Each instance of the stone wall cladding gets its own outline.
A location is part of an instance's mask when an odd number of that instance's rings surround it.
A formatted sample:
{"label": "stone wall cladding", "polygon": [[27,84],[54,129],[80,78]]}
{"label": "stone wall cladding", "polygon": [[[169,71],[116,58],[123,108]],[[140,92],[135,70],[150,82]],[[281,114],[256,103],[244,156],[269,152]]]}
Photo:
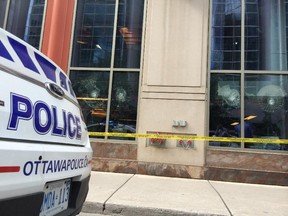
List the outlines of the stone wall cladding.
{"label": "stone wall cladding", "polygon": [[259,152],[239,152],[239,151],[208,149],[206,155],[206,162],[204,178],[209,180],[226,181],[248,183],[266,184],[273,185],[279,185],[288,186],[288,154],[283,153]]}
{"label": "stone wall cladding", "polygon": [[224,150],[216,150],[208,149],[206,155],[206,166],[211,167],[209,166],[216,167],[222,167],[238,169],[244,169],[253,171],[253,170],[257,171],[280,172],[288,172],[288,154],[267,153],[263,152],[259,153],[260,152],[244,152]]}
{"label": "stone wall cladding", "polygon": [[137,160],[137,145],[135,144],[112,143],[106,142],[91,142],[91,146],[93,150],[93,157],[102,158],[111,158],[120,159]]}
{"label": "stone wall cladding", "polygon": [[137,160],[137,145],[134,144],[99,142],[92,142],[91,145],[94,151],[92,165],[92,170],[97,171],[136,174],[186,178],[203,179],[219,181],[250,183],[288,186],[288,154],[257,152],[245,152],[226,150],[222,150],[207,149],[206,156],[206,165],[202,167],[189,165],[173,164],[139,161]]}
{"label": "stone wall cladding", "polygon": [[204,179],[209,180],[219,181],[236,182],[246,183],[261,184],[273,185],[288,186],[288,173],[273,172],[261,171],[256,171],[236,169],[223,168],[215,167],[206,167],[205,172]]}

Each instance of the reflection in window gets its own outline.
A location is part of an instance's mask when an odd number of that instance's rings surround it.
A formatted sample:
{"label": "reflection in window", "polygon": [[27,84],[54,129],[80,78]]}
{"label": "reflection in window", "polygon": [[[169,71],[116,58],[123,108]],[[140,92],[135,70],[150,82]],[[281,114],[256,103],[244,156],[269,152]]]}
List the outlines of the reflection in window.
{"label": "reflection in window", "polygon": [[[76,28],[74,38],[72,67],[110,67],[112,55],[112,50],[116,1],[114,0],[107,0],[103,1],[97,0],[80,0],[77,7]],[[114,67],[121,68],[140,68],[140,63],[141,43],[143,17],[144,0],[119,0],[117,19],[116,40],[116,45],[115,52]]]}
{"label": "reflection in window", "polygon": [[139,73],[129,72],[131,73],[115,72],[113,76],[112,96],[110,114],[110,123],[109,132],[122,132],[135,133],[136,131],[137,106],[138,101]]}
{"label": "reflection in window", "polygon": [[[287,50],[288,26],[288,1],[270,1],[251,0],[245,1],[245,70],[287,70],[288,60]],[[241,48],[241,0],[214,0],[212,7],[212,17],[211,58],[211,70],[219,70],[223,69],[228,70],[240,70]]]}
{"label": "reflection in window", "polygon": [[211,70],[219,70],[223,69],[228,70],[240,70],[241,50],[241,0],[214,0],[212,7],[212,20],[211,53]]}
{"label": "reflection in window", "polygon": [[114,67],[123,68],[139,68],[140,66],[141,43],[142,31],[143,14],[144,0],[120,0],[119,6],[116,41],[115,58],[115,62]]}
{"label": "reflection in window", "polygon": [[[227,137],[233,137],[237,136],[237,129],[234,127],[240,123],[240,117],[241,113],[240,111],[241,107],[240,98],[240,75],[236,74],[211,74],[210,99],[210,119],[209,134],[210,136]],[[240,147],[240,143],[216,142],[210,142],[210,146]]]}
{"label": "reflection in window", "polygon": [[41,34],[43,17],[45,2],[45,0],[11,0],[10,2],[6,30],[26,41],[28,43],[38,49],[39,49]]}
{"label": "reflection in window", "polygon": [[287,19],[287,11],[288,1],[258,1],[254,0],[252,1],[246,1],[245,26],[245,69],[250,70],[287,70],[287,35],[286,30],[288,26]]}
{"label": "reflection in window", "polygon": [[7,2],[9,0],[0,0],[0,27],[3,28],[4,26],[5,16],[6,12]]}
{"label": "reflection in window", "polygon": [[[246,119],[249,118],[249,125],[253,131],[253,137],[260,138],[287,139],[288,137],[288,75],[269,75],[265,74],[259,75],[251,74],[247,74],[245,77],[245,115]],[[287,145],[265,144],[256,144],[254,143],[250,144],[246,143],[244,147],[251,148],[256,148],[274,150],[288,150]],[[250,137],[249,131],[247,131],[245,126],[245,137]],[[248,120],[244,121],[248,123]]]}
{"label": "reflection in window", "polygon": [[92,132],[104,132],[105,130],[107,111],[108,96],[109,76],[109,72],[105,72],[79,71],[70,71],[70,77],[75,93],[83,112],[84,119],[87,125],[88,130]]}
{"label": "reflection in window", "polygon": [[112,44],[113,38],[113,32],[115,12],[115,0],[107,0],[103,1],[99,0],[79,0],[77,6],[76,23],[75,27],[72,60],[72,66],[77,67],[105,67],[109,68],[111,63]]}
{"label": "reflection in window", "polygon": [[287,70],[287,26],[288,28],[287,18],[288,2],[283,0],[279,1],[259,1],[254,0],[252,1],[246,1],[245,26],[245,69],[250,70]]}

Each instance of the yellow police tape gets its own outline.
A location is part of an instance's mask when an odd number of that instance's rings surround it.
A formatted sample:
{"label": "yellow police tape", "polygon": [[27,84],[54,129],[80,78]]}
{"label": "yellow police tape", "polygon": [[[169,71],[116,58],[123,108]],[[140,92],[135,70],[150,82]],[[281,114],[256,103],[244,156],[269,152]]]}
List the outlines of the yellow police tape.
{"label": "yellow police tape", "polygon": [[152,139],[150,138],[160,139],[164,139],[185,140],[197,140],[204,141],[225,142],[239,142],[256,143],[260,143],[279,144],[288,144],[288,139],[284,139],[262,138],[248,138],[226,137],[216,137],[202,136],[186,135],[164,134],[165,133],[153,134],[145,134],[127,133],[105,132],[89,132],[90,137],[91,136],[100,136],[115,137],[136,138],[145,138]]}

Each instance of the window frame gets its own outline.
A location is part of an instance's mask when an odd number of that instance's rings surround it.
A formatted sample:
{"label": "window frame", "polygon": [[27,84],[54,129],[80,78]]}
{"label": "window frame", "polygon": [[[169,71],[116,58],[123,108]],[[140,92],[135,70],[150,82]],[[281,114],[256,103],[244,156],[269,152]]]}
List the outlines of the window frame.
{"label": "window frame", "polygon": [[[109,132],[109,124],[111,108],[113,81],[113,77],[115,72],[129,73],[139,73],[138,94],[137,108],[136,127],[136,134],[138,130],[139,114],[139,107],[140,103],[139,99],[141,83],[141,79],[143,64],[143,53],[145,31],[146,21],[145,17],[146,17],[147,0],[142,0],[144,1],[143,8],[143,14],[141,42],[140,63],[139,68],[114,68],[114,64],[117,39],[117,30],[118,16],[119,0],[115,0],[114,23],[113,28],[112,45],[111,54],[110,67],[77,67],[71,66],[72,60],[73,50],[74,34],[76,26],[77,8],[79,0],[75,0],[74,10],[73,17],[73,23],[70,44],[70,48],[68,66],[68,76],[70,76],[70,71],[79,71],[77,72],[85,71],[98,72],[105,71],[109,71],[108,98],[106,114],[105,131],[106,133]],[[105,138],[99,137],[90,137],[90,140],[97,140],[113,142],[122,142],[135,144],[137,142],[137,138],[134,140],[129,140],[111,139],[107,136],[103,137]]]}
{"label": "window frame", "polygon": [[[211,80],[211,74],[240,74],[240,104],[241,110],[240,114],[241,134],[241,138],[244,138],[244,121],[245,111],[244,107],[245,99],[244,100],[245,94],[243,94],[245,85],[245,75],[250,74],[258,74],[263,75],[267,74],[280,75],[288,75],[288,71],[280,70],[277,71],[273,70],[245,70],[245,20],[246,0],[241,0],[241,46],[240,50],[241,54],[240,59],[240,70],[234,70],[230,69],[230,70],[225,69],[217,70],[211,69],[211,61],[212,57],[211,53],[212,43],[212,26],[213,0],[209,4],[209,37],[208,44],[209,42],[208,51],[208,62],[207,66],[208,74],[207,88],[208,100],[206,112],[207,119],[206,122],[207,122],[205,130],[208,136],[210,129],[210,104],[211,100],[210,96]],[[207,140],[206,145],[208,149],[212,149],[238,151],[242,151],[272,153],[277,153],[288,154],[288,151],[278,150],[261,149],[257,149],[245,148],[245,142],[241,142],[240,148],[230,147],[224,147],[210,146]]]}
{"label": "window frame", "polygon": [[[43,11],[42,23],[40,37],[38,50],[40,51],[42,50],[42,46],[44,30],[46,16],[47,6],[48,3],[46,2],[49,0],[43,0],[45,1]],[[7,0],[6,5],[4,19],[2,28],[6,30],[7,28],[8,17],[9,15],[10,5],[12,0]],[[23,39],[24,41],[24,38],[20,38]]]}

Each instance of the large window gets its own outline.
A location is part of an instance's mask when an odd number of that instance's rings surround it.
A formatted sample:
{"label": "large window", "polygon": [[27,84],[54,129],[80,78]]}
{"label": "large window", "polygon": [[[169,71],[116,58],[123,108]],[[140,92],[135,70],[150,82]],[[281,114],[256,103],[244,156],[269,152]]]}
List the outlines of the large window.
{"label": "large window", "polygon": [[[213,0],[212,4],[210,58],[210,114],[209,131],[211,136],[254,138],[288,139],[288,134],[288,60],[287,50],[288,46],[288,0],[273,1],[261,0]],[[210,146],[217,146],[239,148],[277,150],[288,150],[288,145],[280,145],[268,143],[244,143],[210,142]]]}
{"label": "large window", "polygon": [[87,126],[90,132],[113,132],[136,133],[136,127],[138,95],[140,66],[144,0],[78,0],[76,14],[72,56],[71,60],[70,75],[75,93],[82,108]]}
{"label": "large window", "polygon": [[45,0],[0,0],[0,26],[8,31],[24,40],[39,50],[42,31],[42,27],[44,10],[45,6]]}

